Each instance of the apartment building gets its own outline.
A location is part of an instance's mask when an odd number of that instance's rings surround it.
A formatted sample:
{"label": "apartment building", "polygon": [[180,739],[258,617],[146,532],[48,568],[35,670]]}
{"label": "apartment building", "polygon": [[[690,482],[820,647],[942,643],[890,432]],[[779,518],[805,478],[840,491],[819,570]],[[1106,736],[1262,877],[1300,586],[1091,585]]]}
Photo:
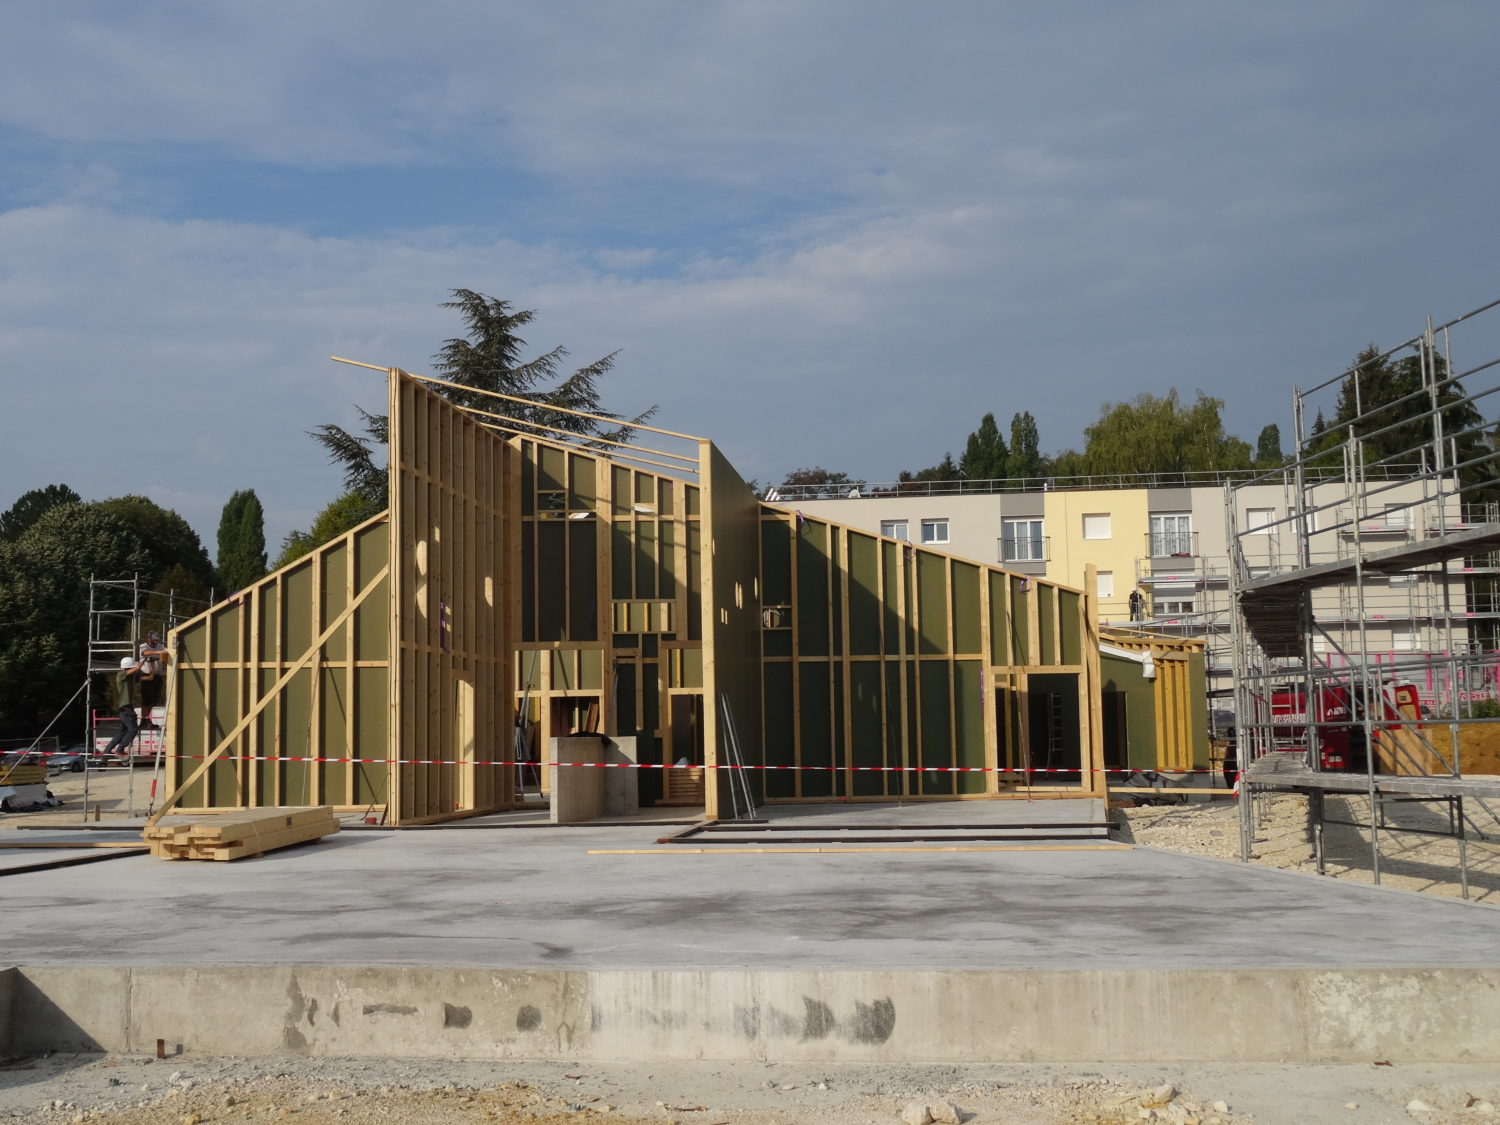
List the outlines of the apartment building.
{"label": "apartment building", "polygon": [[[1309,535],[1297,536],[1295,494],[1289,482],[1249,485],[1230,494],[1220,479],[1183,486],[1058,479],[1048,487],[1025,491],[958,491],[955,483],[879,485],[836,498],[810,491],[783,490],[782,506],[1033,576],[1079,586],[1087,564],[1096,566],[1101,624],[1135,626],[1206,641],[1211,689],[1225,690],[1230,669],[1230,543],[1237,532],[1246,578],[1348,556],[1353,543],[1396,545],[1463,524],[1457,501],[1429,499],[1423,482],[1390,482],[1370,499],[1356,500],[1342,481],[1310,486],[1304,518]],[[1318,591],[1313,598],[1315,654],[1336,667],[1346,660],[1345,653],[1368,652],[1374,661],[1403,665],[1470,649],[1470,627],[1476,618],[1497,616],[1493,605],[1480,604],[1469,593],[1467,578],[1496,570],[1473,559],[1407,574],[1367,579],[1360,599],[1349,585]],[[1433,699],[1444,692],[1440,671],[1414,676],[1422,695]],[[1133,613],[1132,592],[1141,595]]]}

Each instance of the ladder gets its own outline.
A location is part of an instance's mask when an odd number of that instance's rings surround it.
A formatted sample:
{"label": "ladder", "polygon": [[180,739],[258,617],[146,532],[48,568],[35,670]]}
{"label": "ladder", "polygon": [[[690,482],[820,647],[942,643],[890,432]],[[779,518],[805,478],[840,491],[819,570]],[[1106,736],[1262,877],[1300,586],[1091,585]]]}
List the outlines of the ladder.
{"label": "ladder", "polygon": [[719,698],[724,725],[725,737],[722,741],[725,749],[726,764],[729,768],[729,784],[732,806],[732,820],[751,820],[755,818],[756,807],[749,784],[729,701],[727,694],[721,692]]}

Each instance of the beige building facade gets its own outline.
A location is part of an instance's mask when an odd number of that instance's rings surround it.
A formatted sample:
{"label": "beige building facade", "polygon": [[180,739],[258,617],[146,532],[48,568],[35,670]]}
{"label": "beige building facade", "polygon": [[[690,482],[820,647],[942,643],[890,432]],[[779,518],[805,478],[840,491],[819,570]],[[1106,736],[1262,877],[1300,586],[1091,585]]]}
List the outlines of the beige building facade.
{"label": "beige building facade", "polygon": [[[1100,623],[1109,626],[1141,626],[1167,634],[1205,639],[1211,688],[1225,691],[1230,667],[1230,537],[1238,533],[1249,578],[1347,556],[1355,540],[1394,547],[1462,524],[1465,515],[1454,501],[1428,500],[1422,482],[1395,482],[1358,507],[1344,482],[1312,486],[1306,513],[1309,559],[1299,559],[1295,492],[1289,482],[1251,485],[1230,492],[1220,483],[1180,487],[1075,487],[1061,480],[1055,488],[1029,492],[920,492],[913,489],[958,487],[951,484],[878,486],[838,498],[783,498],[782,506],[1030,575],[1078,585],[1088,565],[1097,568]],[[1349,585],[1320,590],[1314,595],[1314,653],[1334,667],[1346,661],[1345,653],[1365,651],[1375,663],[1403,664],[1469,650],[1475,620],[1496,617],[1495,608],[1471,597],[1466,579],[1495,568],[1450,562],[1415,574],[1372,577],[1365,582],[1362,621]],[[1412,677],[1424,698],[1437,698],[1445,687],[1430,671]]]}

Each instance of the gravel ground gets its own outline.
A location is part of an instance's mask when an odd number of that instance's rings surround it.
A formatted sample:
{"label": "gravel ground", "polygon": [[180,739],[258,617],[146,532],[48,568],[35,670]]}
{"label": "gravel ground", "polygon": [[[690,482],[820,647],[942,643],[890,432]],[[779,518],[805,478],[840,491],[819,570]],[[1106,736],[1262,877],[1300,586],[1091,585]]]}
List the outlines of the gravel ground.
{"label": "gravel ground", "polygon": [[908,1105],[954,1106],[961,1121],[1014,1125],[1123,1125],[1148,1120],[1188,1125],[1230,1125],[1336,1121],[1435,1125],[1499,1120],[1500,1080],[1493,1067],[1287,1066],[910,1066],[832,1065],[820,1068],[746,1062],[544,1064],[476,1061],[167,1059],[114,1056],[56,1056],[0,1066],[0,1116],[24,1122],[90,1122],[102,1125],[194,1125],[294,1121],[310,1125],[361,1125],[365,1123],[550,1123],[596,1121],[619,1125],[794,1125],[883,1125],[897,1122]]}
{"label": "gravel ground", "polygon": [[[1113,835],[1118,839],[1166,851],[1233,860],[1240,859],[1239,808],[1233,801],[1117,809],[1111,814],[1120,827]],[[1457,840],[1391,832],[1380,833],[1381,885],[1451,897],[1461,897]],[[1274,868],[1315,873],[1307,798],[1294,792],[1257,795],[1253,863]],[[1500,822],[1475,801],[1468,801],[1465,809],[1470,818],[1468,852],[1470,899],[1500,906]],[[1325,832],[1326,871],[1332,877],[1367,883],[1373,883],[1369,830],[1329,824]],[[1443,806],[1431,803],[1412,803],[1392,807],[1387,814],[1393,824],[1445,831],[1448,817]],[[1369,822],[1368,802],[1364,797],[1327,797],[1325,815],[1332,819]]]}

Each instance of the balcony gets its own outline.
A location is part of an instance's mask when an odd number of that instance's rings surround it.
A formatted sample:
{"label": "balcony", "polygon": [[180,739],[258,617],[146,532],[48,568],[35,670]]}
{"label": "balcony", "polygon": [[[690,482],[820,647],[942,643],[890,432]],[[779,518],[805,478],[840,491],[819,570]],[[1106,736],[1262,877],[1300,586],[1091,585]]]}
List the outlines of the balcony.
{"label": "balcony", "polygon": [[1003,536],[997,542],[998,557],[1002,565],[1019,564],[1044,564],[1050,561],[1050,536]]}
{"label": "balcony", "polygon": [[1146,554],[1153,559],[1162,558],[1193,558],[1199,555],[1198,533],[1189,531],[1162,531],[1148,533],[1146,537]]}

